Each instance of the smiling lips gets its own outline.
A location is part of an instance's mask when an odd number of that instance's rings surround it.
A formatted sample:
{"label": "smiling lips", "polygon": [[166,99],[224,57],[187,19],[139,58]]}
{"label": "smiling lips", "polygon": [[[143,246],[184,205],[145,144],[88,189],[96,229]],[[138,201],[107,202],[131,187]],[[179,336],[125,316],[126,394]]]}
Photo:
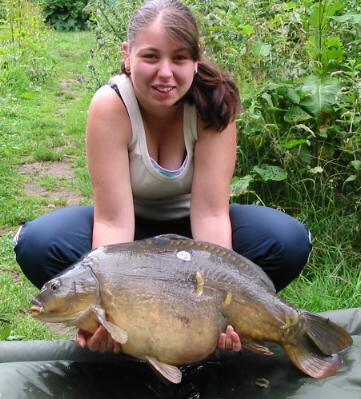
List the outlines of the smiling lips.
{"label": "smiling lips", "polygon": [[161,93],[168,93],[172,91],[175,87],[173,86],[152,86],[154,89]]}

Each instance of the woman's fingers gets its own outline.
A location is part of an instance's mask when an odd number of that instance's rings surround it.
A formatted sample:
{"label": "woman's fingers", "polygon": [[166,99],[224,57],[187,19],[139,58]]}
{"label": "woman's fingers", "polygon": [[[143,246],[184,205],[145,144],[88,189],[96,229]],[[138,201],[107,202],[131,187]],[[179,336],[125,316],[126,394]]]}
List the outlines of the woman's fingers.
{"label": "woman's fingers", "polygon": [[77,334],[76,337],[76,341],[82,348],[86,347],[87,343],[88,338],[89,340],[90,334],[85,331],[80,329]]}
{"label": "woman's fingers", "polygon": [[226,333],[221,333],[219,339],[218,343],[218,347],[223,350],[231,350],[237,352],[238,352],[242,349],[242,345],[241,340],[238,334],[234,331],[233,327],[229,325],[226,329]]}
{"label": "woman's fingers", "polygon": [[97,352],[111,352],[118,353],[122,352],[122,347],[119,343],[114,340],[108,332],[103,326],[99,326],[96,331],[92,334],[87,332],[83,330],[79,330],[76,337],[76,340],[81,347],[88,347],[90,351]]}
{"label": "woman's fingers", "polygon": [[106,343],[103,341],[107,339],[107,332],[104,328],[103,326],[99,326],[97,329],[87,342],[87,344],[88,348],[92,351],[100,352],[104,352],[106,349]]}

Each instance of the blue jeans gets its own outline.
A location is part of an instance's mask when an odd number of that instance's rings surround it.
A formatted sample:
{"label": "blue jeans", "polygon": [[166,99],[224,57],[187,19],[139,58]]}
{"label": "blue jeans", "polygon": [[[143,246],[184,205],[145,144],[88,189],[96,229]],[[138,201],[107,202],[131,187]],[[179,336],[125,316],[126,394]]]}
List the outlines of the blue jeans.
{"label": "blue jeans", "polygon": [[[299,275],[306,263],[311,250],[310,235],[305,226],[289,215],[271,208],[261,206],[232,204],[230,208],[233,248],[237,252],[259,265],[270,277],[278,290],[283,288]],[[66,268],[77,261],[91,249],[94,207],[90,206],[78,206],[58,210],[41,216],[33,221],[26,222],[22,227],[17,237],[15,247],[16,259],[28,279],[39,288],[47,281]],[[173,233],[191,237],[191,231],[189,218],[166,222],[136,218],[135,239],[140,239],[166,233]]]}

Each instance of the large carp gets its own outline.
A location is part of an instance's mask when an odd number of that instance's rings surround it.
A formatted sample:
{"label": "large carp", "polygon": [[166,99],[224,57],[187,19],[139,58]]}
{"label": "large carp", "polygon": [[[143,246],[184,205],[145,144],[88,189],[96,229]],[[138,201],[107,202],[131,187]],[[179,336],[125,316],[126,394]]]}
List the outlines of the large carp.
{"label": "large carp", "polygon": [[143,240],[100,247],[90,252],[78,262],[45,284],[40,293],[32,302],[31,311],[32,316],[47,322],[61,322],[94,332],[100,322],[115,340],[121,343],[125,353],[146,360],[167,379],[175,383],[180,383],[182,374],[176,366],[201,361],[215,351],[220,333],[230,324],[241,337],[244,347],[265,354],[273,353],[263,346],[263,341],[276,342],[282,346],[296,366],[305,373],[316,378],[326,377],[335,373],[341,364],[337,353],[350,346],[353,340],[346,331],[329,320],[308,312],[297,309],[277,296],[271,280],[256,264],[231,250],[205,242],[200,242],[175,235],[163,235]]}

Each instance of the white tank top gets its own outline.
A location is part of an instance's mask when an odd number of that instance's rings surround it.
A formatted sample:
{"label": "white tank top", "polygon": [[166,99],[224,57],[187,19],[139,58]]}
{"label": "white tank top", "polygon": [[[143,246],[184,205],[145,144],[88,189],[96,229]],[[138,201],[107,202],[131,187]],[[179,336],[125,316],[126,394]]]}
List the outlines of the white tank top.
{"label": "white tank top", "polygon": [[131,81],[126,74],[114,76],[109,83],[116,85],[129,115],[132,129],[132,139],[128,146],[130,165],[130,178],[136,215],[147,219],[168,220],[189,216],[190,206],[190,195],[194,165],[193,158],[194,146],[197,139],[197,114],[195,106],[184,102],[183,124],[186,155],[184,163],[177,173],[164,174],[164,170],[151,159],[148,152],[143,121]]}

